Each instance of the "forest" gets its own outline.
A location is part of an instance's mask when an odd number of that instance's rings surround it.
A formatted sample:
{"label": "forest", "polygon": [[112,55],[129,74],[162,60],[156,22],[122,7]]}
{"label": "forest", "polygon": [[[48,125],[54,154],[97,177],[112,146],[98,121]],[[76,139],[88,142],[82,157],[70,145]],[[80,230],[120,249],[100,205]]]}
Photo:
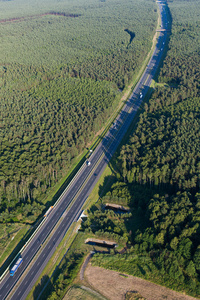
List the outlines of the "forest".
{"label": "forest", "polygon": [[[158,82],[149,102],[144,104],[144,110],[139,119],[136,129],[131,135],[128,142],[122,146],[114,163],[117,169],[116,181],[102,200],[102,207],[90,212],[88,220],[84,226],[93,233],[98,229],[110,233],[114,232],[127,238],[126,251],[123,255],[119,253],[107,254],[95,254],[92,261],[95,265],[140,277],[196,297],[200,297],[200,197],[200,157],[199,153],[200,99],[200,74],[199,45],[200,37],[198,13],[199,4],[196,0],[190,2],[175,0],[168,3],[172,18],[172,30],[169,40],[168,51],[158,76]],[[129,206],[131,211],[123,217],[118,213],[104,211],[104,203],[115,203]],[[98,218],[93,217],[98,214]]]}
{"label": "forest", "polygon": [[[21,21],[0,23],[2,40],[0,47],[0,117],[1,123],[0,138],[0,203],[1,223],[33,223],[45,208],[45,199],[47,192],[68,170],[73,160],[93,138],[119,102],[121,92],[135,75],[151,46],[151,41],[155,31],[157,18],[156,5],[151,1],[126,1],[108,0],[98,3],[91,0],[86,2],[74,1],[72,6],[58,2],[57,8],[52,0],[44,1],[40,6],[38,1],[31,9],[23,1],[0,1],[0,19],[31,17]],[[141,277],[194,296],[200,297],[200,195],[199,191],[200,179],[199,135],[200,99],[199,91],[200,83],[199,56],[200,24],[198,14],[200,7],[199,1],[193,0],[189,1],[173,0],[168,3],[172,18],[172,31],[170,36],[167,54],[157,79],[158,83],[149,102],[145,104],[136,129],[131,135],[129,141],[121,147],[119,155],[114,163],[118,172],[115,181],[110,190],[102,199],[102,204],[91,207],[88,213],[88,220],[81,225],[83,231],[99,236],[103,235],[125,245],[125,254],[112,250],[107,254],[95,254],[92,261],[96,265]],[[82,256],[71,256],[70,260],[63,263],[63,273],[55,283],[49,299],[58,298],[61,289],[71,282],[70,275],[74,267],[76,272],[82,261]],[[103,209],[107,201],[128,206],[131,210],[124,214]],[[51,11],[59,12],[58,15],[46,15],[36,18],[30,18],[34,15],[44,14]],[[78,14],[76,18],[66,17],[70,14]]]}
{"label": "forest", "polygon": [[0,168],[0,222],[6,225],[10,223],[34,223],[45,209],[47,193],[66,175],[75,159],[91,142],[117,106],[123,91],[137,73],[152,44],[152,38],[155,32],[158,17],[156,4],[151,1],[132,1],[120,2],[116,0],[98,1],[75,1],[57,2],[50,0],[40,2],[36,0],[31,7],[24,0],[0,2],[0,26],[1,34],[0,57]]}
{"label": "forest", "polygon": [[[109,251],[109,253],[96,253],[91,260],[94,265],[140,277],[196,297],[200,297],[200,193],[199,189],[200,179],[199,136],[200,102],[200,78],[199,43],[200,37],[198,12],[200,8],[198,1],[193,0],[189,1],[173,0],[168,3],[172,18],[172,31],[169,38],[168,50],[162,66],[158,75],[156,87],[149,101],[145,103],[143,111],[140,115],[135,131],[131,134],[127,143],[120,148],[117,155],[111,163],[116,172],[115,181],[104,196],[94,205],[87,210],[88,217],[82,224],[81,229],[84,233],[101,238],[103,236],[111,240],[117,241],[120,247]],[[53,286],[53,291],[48,299],[59,298],[59,285],[64,283],[67,273],[63,272],[64,278],[60,277]],[[126,213],[105,209],[105,203],[116,203],[130,208]],[[104,182],[109,181],[106,176]]]}

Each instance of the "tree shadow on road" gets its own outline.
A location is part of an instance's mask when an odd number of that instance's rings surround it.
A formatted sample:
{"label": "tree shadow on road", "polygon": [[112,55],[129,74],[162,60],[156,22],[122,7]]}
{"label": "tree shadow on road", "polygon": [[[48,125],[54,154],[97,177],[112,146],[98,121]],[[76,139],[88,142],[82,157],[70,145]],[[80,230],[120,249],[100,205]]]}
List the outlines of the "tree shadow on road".
{"label": "tree shadow on road", "polygon": [[43,289],[47,283],[48,285],[48,290],[51,290],[52,288],[52,284],[48,275],[45,275],[41,278],[40,283],[38,283],[33,292],[33,299],[36,300],[42,299],[46,299],[45,292],[44,290],[44,293],[42,293]]}

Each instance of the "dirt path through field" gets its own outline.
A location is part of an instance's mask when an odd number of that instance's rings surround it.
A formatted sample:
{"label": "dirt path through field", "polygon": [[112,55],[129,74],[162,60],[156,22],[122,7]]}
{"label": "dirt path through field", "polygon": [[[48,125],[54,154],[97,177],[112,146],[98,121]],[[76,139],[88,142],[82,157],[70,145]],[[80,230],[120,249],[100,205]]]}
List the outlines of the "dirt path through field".
{"label": "dirt path through field", "polygon": [[142,296],[148,300],[180,300],[191,300],[198,299],[171,290],[167,288],[155,284],[139,278],[104,269],[99,267],[94,267],[89,264],[85,271],[85,278],[92,287],[103,295],[110,300],[124,300],[126,292],[131,291],[135,291],[139,292]]}

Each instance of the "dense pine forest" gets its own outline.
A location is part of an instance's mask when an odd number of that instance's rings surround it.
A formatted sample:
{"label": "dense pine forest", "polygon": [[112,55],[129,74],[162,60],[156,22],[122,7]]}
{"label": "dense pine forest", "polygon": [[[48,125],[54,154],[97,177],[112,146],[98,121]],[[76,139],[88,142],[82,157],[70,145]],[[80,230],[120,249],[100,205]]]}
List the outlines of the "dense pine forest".
{"label": "dense pine forest", "polygon": [[136,75],[152,44],[152,39],[155,32],[158,17],[156,4],[152,0],[146,1],[120,1],[116,0],[96,1],[92,0],[86,1],[81,0],[56,2],[52,0],[40,1],[34,1],[31,6],[24,0],[0,1],[0,28],[1,34],[0,57],[0,95],[1,99],[0,108],[0,223],[4,224],[1,228],[0,236],[4,238],[0,242],[2,249],[5,249],[5,237],[9,243],[11,239],[10,231],[15,230],[14,223],[21,228],[18,224],[33,224],[45,209],[47,196],[51,193],[52,188],[66,175],[75,159],[92,141],[119,103],[123,90]]}
{"label": "dense pine forest", "polygon": [[[200,195],[199,191],[200,177],[199,134],[200,99],[199,90],[199,41],[200,37],[198,13],[200,7],[197,1],[187,1],[175,0],[168,3],[172,17],[172,31],[169,38],[168,50],[157,79],[157,84],[150,100],[144,106],[144,110],[140,117],[135,131],[131,135],[127,144],[121,147],[118,157],[112,163],[116,173],[115,182],[105,196],[87,211],[88,218],[82,223],[81,230],[85,236],[94,236],[118,242],[119,248],[109,250],[107,254],[97,253],[92,258],[93,264],[109,269],[137,276],[185,293],[200,297],[200,240],[199,236],[200,208]],[[66,262],[66,268],[47,292],[48,299],[58,299],[62,297],[61,289],[67,288],[71,282],[68,276],[68,268],[70,264]],[[105,208],[106,203],[112,203],[122,205],[129,209],[125,212],[115,211]],[[108,188],[106,184],[110,178],[104,178],[104,188]]]}
{"label": "dense pine forest", "polygon": [[200,219],[200,165],[199,143],[200,111],[200,61],[199,57],[200,25],[198,14],[200,7],[198,1],[187,1],[173,0],[168,3],[172,17],[172,30],[169,41],[169,48],[158,78],[158,82],[150,100],[144,106],[144,111],[141,115],[135,131],[130,137],[129,142],[121,148],[120,153],[115,163],[118,170],[117,181],[103,199],[103,203],[115,203],[129,206],[131,212],[123,216],[116,213],[104,210],[104,204],[101,209],[94,207],[90,210],[89,219],[84,225],[85,230],[93,232],[105,231],[111,234],[114,233],[127,238],[127,248],[125,254],[95,254],[93,261],[96,265],[138,276],[189,294],[200,297],[200,229],[199,225]]}
{"label": "dense pine forest", "polygon": [[[31,6],[23,0],[14,1],[0,1],[0,24],[1,30],[0,63],[0,210],[1,236],[10,242],[10,234],[6,235],[9,225],[18,230],[25,223],[34,223],[45,208],[47,194],[67,172],[77,156],[84,150],[103,126],[113,110],[117,107],[122,93],[139,69],[150,48],[157,21],[157,5],[151,0],[132,1],[128,0],[83,1],[78,0],[54,3],[54,0],[37,1]],[[168,4],[172,18],[172,27],[166,57],[159,73],[151,99],[146,103],[135,130],[131,135],[128,142],[120,149],[118,157],[113,162],[116,173],[115,182],[99,203],[89,208],[87,221],[82,224],[81,230],[86,233],[115,240],[119,245],[125,246],[123,253],[113,250],[108,254],[95,254],[92,260],[96,265],[141,277],[154,282],[200,298],[200,156],[199,152],[200,98],[200,24],[199,19],[200,3],[196,0],[171,0]],[[60,292],[71,283],[83,260],[83,252],[80,256],[75,252],[64,263],[62,272],[55,284],[48,292],[49,299],[59,298]],[[107,202],[124,205],[129,209],[125,214],[104,209]],[[5,241],[0,241],[0,246],[5,248]]]}

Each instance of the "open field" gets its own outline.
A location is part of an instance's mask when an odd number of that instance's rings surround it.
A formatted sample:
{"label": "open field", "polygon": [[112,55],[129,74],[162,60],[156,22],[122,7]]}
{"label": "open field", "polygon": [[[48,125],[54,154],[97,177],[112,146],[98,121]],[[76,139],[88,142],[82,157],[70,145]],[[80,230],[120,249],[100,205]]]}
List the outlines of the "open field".
{"label": "open field", "polygon": [[149,300],[159,300],[163,299],[172,300],[195,300],[196,298],[181,294],[164,287],[155,284],[139,278],[113,271],[112,271],[97,267],[94,267],[89,264],[85,272],[85,277],[88,282],[92,288],[100,293],[106,297],[110,300],[124,300],[125,296],[128,291],[137,291],[143,297]]}

